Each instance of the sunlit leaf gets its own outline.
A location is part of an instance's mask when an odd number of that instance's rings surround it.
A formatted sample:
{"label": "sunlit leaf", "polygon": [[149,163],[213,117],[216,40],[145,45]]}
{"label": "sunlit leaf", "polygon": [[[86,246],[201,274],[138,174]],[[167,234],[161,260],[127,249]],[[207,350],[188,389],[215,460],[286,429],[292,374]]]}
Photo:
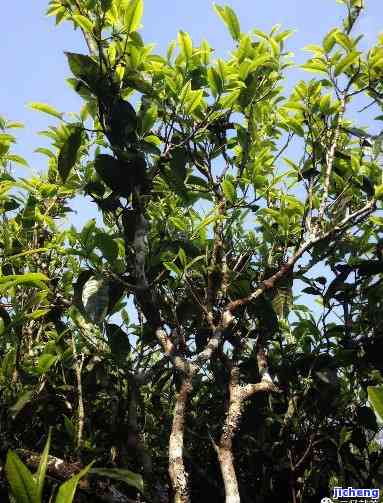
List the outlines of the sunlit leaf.
{"label": "sunlit leaf", "polygon": [[55,108],[47,104],[38,102],[29,102],[29,107],[33,109],[47,114],[59,119],[63,119],[63,114],[55,109]]}
{"label": "sunlit leaf", "polygon": [[241,34],[239,21],[234,11],[231,7],[227,6],[223,7],[216,4],[214,4],[214,9],[219,16],[223,21],[227,27],[233,39],[237,41],[239,40]]}
{"label": "sunlit leaf", "polygon": [[144,4],[143,0],[130,0],[125,12],[125,28],[128,33],[134,32],[138,30],[140,26],[141,21],[143,14]]}
{"label": "sunlit leaf", "polygon": [[383,420],[383,386],[370,386],[367,388],[368,392],[368,396],[369,400],[372,405],[374,410],[377,414],[382,422]]}
{"label": "sunlit leaf", "polygon": [[73,17],[74,20],[77,25],[87,32],[91,33],[93,29],[93,25],[92,21],[88,18],[82,15],[78,14],[74,14]]}

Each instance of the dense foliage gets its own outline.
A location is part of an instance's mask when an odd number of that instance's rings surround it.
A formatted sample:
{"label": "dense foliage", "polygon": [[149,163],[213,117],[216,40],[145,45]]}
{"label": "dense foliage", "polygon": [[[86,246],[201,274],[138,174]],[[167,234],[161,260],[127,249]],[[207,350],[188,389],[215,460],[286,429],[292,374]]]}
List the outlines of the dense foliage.
{"label": "dense foliage", "polygon": [[[326,35],[321,45],[307,46],[312,56],[302,67],[315,77],[298,81],[289,95],[283,88],[286,72],[293,64],[284,42],[293,33],[274,26],[268,34],[256,29],[244,34],[232,8],[214,5],[234,42],[229,58],[213,60],[213,50],[205,40],[197,47],[183,30],[162,57],[138,34],[143,13],[143,0],[51,0],[47,13],[83,32],[90,54],[65,53],[72,76],[67,82],[85,101],[80,112],[69,116],[44,103],[31,103],[32,108],[52,116],[57,123],[43,133],[51,139],[51,148],[37,149],[48,159],[45,173],[20,179],[13,164],[26,162],[13,153],[12,129],[21,125],[0,120],[1,301],[0,308],[0,499],[25,503],[88,501],[131,502],[316,502],[330,494],[334,486],[383,487],[383,452],[378,439],[383,411],[383,334],[381,317],[383,286],[383,221],[382,134],[376,133],[383,116],[373,117],[383,104],[383,34],[367,52],[359,49],[362,36],[353,35],[365,7],[362,0],[344,0],[345,21]],[[79,231],[67,225],[74,197],[92,205],[100,218],[91,220]],[[358,122],[353,103],[371,112],[368,128]]]}

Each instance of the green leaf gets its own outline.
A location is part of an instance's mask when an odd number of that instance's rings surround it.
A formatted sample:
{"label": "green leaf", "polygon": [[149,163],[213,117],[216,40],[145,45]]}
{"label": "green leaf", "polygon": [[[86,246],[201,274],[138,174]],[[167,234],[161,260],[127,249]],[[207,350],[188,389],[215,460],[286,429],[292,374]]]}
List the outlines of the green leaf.
{"label": "green leaf", "polygon": [[72,477],[67,481],[60,486],[54,503],[72,503],[76,492],[77,486],[81,478],[85,476],[89,471],[94,462],[92,462],[86,467],[77,474]]}
{"label": "green leaf", "polygon": [[[93,59],[90,56],[74,53],[65,52],[68,60],[69,66],[74,76],[87,84],[89,88],[96,91],[100,90],[100,84],[102,77],[101,70],[98,63]],[[77,91],[78,85],[76,82],[75,88]],[[81,96],[81,90],[78,90],[78,91]],[[83,85],[84,88],[87,87]],[[88,92],[90,91],[86,88]]]}
{"label": "green leaf", "polygon": [[110,235],[103,233],[96,234],[94,242],[96,247],[99,248],[102,254],[109,262],[113,262],[117,258],[118,254],[118,245],[113,239]]}
{"label": "green leaf", "polygon": [[178,41],[181,51],[181,52],[187,62],[192,56],[193,52],[193,50],[192,41],[189,34],[181,30],[178,34]]}
{"label": "green leaf", "polygon": [[236,191],[234,186],[231,180],[227,179],[224,179],[222,183],[222,189],[225,196],[230,202],[234,201],[236,197]]}
{"label": "green leaf", "polygon": [[176,274],[176,276],[182,276],[182,271],[172,262],[164,262],[163,264],[166,269]]}
{"label": "green leaf", "polygon": [[141,21],[143,14],[144,5],[143,0],[130,0],[125,12],[125,28],[129,34],[138,30],[140,26]]}
{"label": "green leaf", "polygon": [[91,20],[82,15],[76,14],[75,13],[72,17],[77,25],[85,31],[89,33],[91,33],[93,29],[93,24]]}
{"label": "green leaf", "polygon": [[79,238],[82,246],[88,251],[91,252],[93,249],[95,245],[94,244],[93,235],[95,231],[96,227],[96,223],[95,219],[92,219],[87,222],[86,223],[81,231]]}
{"label": "green leaf", "polygon": [[339,28],[334,28],[324,37],[323,42],[323,46],[326,52],[329,53],[335,45],[336,41],[335,35],[339,32]]}
{"label": "green leaf", "polygon": [[374,189],[375,191],[375,198],[378,200],[383,200],[383,184],[379,184],[381,185],[376,185]]}
{"label": "green leaf", "polygon": [[309,72],[320,73],[322,73],[327,75],[328,72],[326,63],[322,60],[317,58],[309,60],[306,64],[301,65],[301,68]]}
{"label": "green leaf", "polygon": [[181,248],[180,247],[178,254],[179,259],[181,263],[184,268],[187,266],[187,257],[185,251]]}
{"label": "green leaf", "polygon": [[18,155],[14,154],[10,154],[5,157],[5,158],[7,161],[14,162],[22,166],[28,167],[28,162],[22,157]]}
{"label": "green leaf", "polygon": [[141,134],[148,134],[154,125],[157,119],[158,113],[158,108],[156,104],[152,103],[145,111],[141,119]]}
{"label": "green leaf", "polygon": [[64,183],[65,183],[69,175],[71,170],[75,164],[77,160],[78,152],[80,148],[82,140],[82,129],[78,127],[75,127],[72,132],[67,139],[61,149],[58,158],[58,171]]}
{"label": "green leaf", "polygon": [[36,219],[36,210],[38,202],[37,201],[36,197],[31,193],[30,193],[27,200],[22,216],[22,221],[24,230],[26,229],[30,229],[34,226]]}
{"label": "green leaf", "polygon": [[359,58],[360,53],[356,51],[352,51],[346,57],[342,59],[336,64],[334,72],[334,75],[337,76],[344,72]]}
{"label": "green leaf", "polygon": [[219,16],[223,21],[227,27],[232,37],[235,41],[239,41],[241,33],[239,21],[233,9],[228,6],[222,7],[214,3],[214,9]]}
{"label": "green leaf", "polygon": [[48,371],[51,366],[57,362],[58,358],[58,356],[50,354],[45,353],[40,356],[38,360],[37,369],[36,369],[39,375],[43,375]]}
{"label": "green leaf", "polygon": [[104,12],[105,12],[109,11],[112,6],[113,2],[112,0],[101,0],[101,5]]}
{"label": "green leaf", "polygon": [[319,105],[321,112],[325,114],[329,113],[331,108],[331,95],[327,94],[327,95],[322,96],[320,100]]}
{"label": "green leaf", "polygon": [[72,441],[75,437],[76,433],[76,428],[72,421],[66,416],[64,414],[64,424],[65,430],[68,435]]}
{"label": "green leaf", "polygon": [[104,183],[111,189],[120,193],[124,197],[128,198],[131,194],[133,181],[131,177],[138,174],[141,169],[140,165],[135,166],[134,170],[128,168],[127,164],[123,163],[109,155],[105,154],[101,154],[96,157],[94,166],[97,173]]}
{"label": "green leaf", "polygon": [[365,428],[367,428],[375,432],[378,428],[375,414],[371,408],[367,406],[357,407],[357,418],[358,424]]}
{"label": "green leaf", "polygon": [[12,406],[9,408],[9,412],[12,418],[14,419],[21,411],[32,399],[34,395],[33,391],[29,390],[29,391],[24,392],[19,395],[17,402]]}
{"label": "green leaf", "polygon": [[203,231],[210,225],[212,224],[221,218],[217,213],[210,213],[203,219],[197,227],[191,238],[192,239],[194,239]]}
{"label": "green leaf", "polygon": [[106,331],[110,348],[112,353],[114,357],[117,361],[124,361],[130,352],[131,346],[128,334],[123,331],[118,325],[112,324],[106,324]]}
{"label": "green leaf", "polygon": [[50,310],[49,308],[45,309],[38,309],[29,314],[25,315],[26,318],[35,320],[40,318],[44,316],[51,311]]}
{"label": "green leaf", "polygon": [[203,91],[202,89],[194,91],[190,91],[190,92],[186,98],[185,103],[185,110],[186,114],[192,114],[193,111],[201,105],[203,97]]}
{"label": "green leaf", "polygon": [[50,447],[51,439],[51,429],[50,427],[47,440],[42,454],[39,463],[37,471],[35,476],[36,480],[37,488],[37,501],[40,503],[42,500],[42,496],[45,479],[47,466]]}
{"label": "green leaf", "polygon": [[93,276],[83,285],[82,296],[82,302],[86,313],[89,319],[94,323],[99,323],[106,317],[109,301],[109,283],[101,276]]}
{"label": "green leaf", "polygon": [[6,378],[9,380],[11,379],[14,369],[16,360],[16,350],[14,349],[10,349],[5,355],[2,360],[1,365],[1,374]]}
{"label": "green leaf", "polygon": [[29,105],[29,107],[33,109],[47,114],[56,118],[61,119],[63,118],[63,113],[62,113],[58,111],[53,107],[47,104],[42,103],[38,102],[31,102],[27,105]]}
{"label": "green leaf", "polygon": [[50,158],[55,158],[55,154],[47,148],[42,147],[38,147],[34,152],[43,154]]}
{"label": "green leaf", "polygon": [[7,477],[12,493],[16,500],[16,503],[40,503],[37,498],[38,490],[37,484],[34,479],[32,474],[20,459],[13,451],[8,451],[5,468]]}
{"label": "green leaf", "polygon": [[210,67],[207,72],[207,80],[210,88],[214,97],[215,97],[223,92],[224,88],[224,83],[221,76],[214,67]]}
{"label": "green leaf", "polygon": [[369,386],[367,389],[368,393],[368,397],[371,404],[374,410],[379,417],[382,422],[383,420],[383,386]]}
{"label": "green leaf", "polygon": [[144,492],[144,485],[142,476],[131,471],[127,469],[109,468],[96,468],[92,469],[90,473],[100,476],[107,477],[116,480],[122,481],[126,483],[130,486],[135,488],[142,493]]}
{"label": "green leaf", "polygon": [[45,282],[50,280],[44,274],[40,273],[27,273],[23,275],[14,275],[0,276],[0,292],[6,291],[8,288],[17,286],[22,285],[30,286],[40,288],[46,288]]}

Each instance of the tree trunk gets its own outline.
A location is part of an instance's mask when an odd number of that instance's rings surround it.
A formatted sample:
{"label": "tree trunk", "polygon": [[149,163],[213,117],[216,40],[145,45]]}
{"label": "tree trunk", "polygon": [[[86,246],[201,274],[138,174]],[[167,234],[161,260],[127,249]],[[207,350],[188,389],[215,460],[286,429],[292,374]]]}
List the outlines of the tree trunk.
{"label": "tree trunk", "polygon": [[174,412],[172,428],[169,443],[169,473],[174,495],[174,503],[190,503],[188,484],[188,479],[183,459],[184,426],[186,407],[189,395],[192,389],[191,379],[187,377],[183,376],[181,385],[177,394]]}
{"label": "tree trunk", "polygon": [[240,499],[238,483],[234,465],[233,446],[233,438],[238,428],[242,412],[242,405],[243,399],[241,391],[241,387],[238,383],[239,379],[239,371],[237,367],[232,367],[229,387],[230,397],[229,405],[219,444],[216,448],[225,489],[225,503],[240,503]]}

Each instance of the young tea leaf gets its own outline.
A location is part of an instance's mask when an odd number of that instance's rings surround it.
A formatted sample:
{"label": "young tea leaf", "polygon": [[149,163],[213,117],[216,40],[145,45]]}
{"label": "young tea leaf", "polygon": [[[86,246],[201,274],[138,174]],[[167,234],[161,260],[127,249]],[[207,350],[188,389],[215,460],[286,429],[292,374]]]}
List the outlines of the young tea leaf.
{"label": "young tea leaf", "polygon": [[47,104],[38,102],[29,102],[29,107],[33,109],[47,114],[59,119],[63,119],[63,113],[62,113],[58,111],[53,107]]}
{"label": "young tea leaf", "polygon": [[129,33],[137,31],[139,29],[141,21],[143,14],[143,9],[144,7],[143,0],[130,0],[125,12],[125,30]]}

